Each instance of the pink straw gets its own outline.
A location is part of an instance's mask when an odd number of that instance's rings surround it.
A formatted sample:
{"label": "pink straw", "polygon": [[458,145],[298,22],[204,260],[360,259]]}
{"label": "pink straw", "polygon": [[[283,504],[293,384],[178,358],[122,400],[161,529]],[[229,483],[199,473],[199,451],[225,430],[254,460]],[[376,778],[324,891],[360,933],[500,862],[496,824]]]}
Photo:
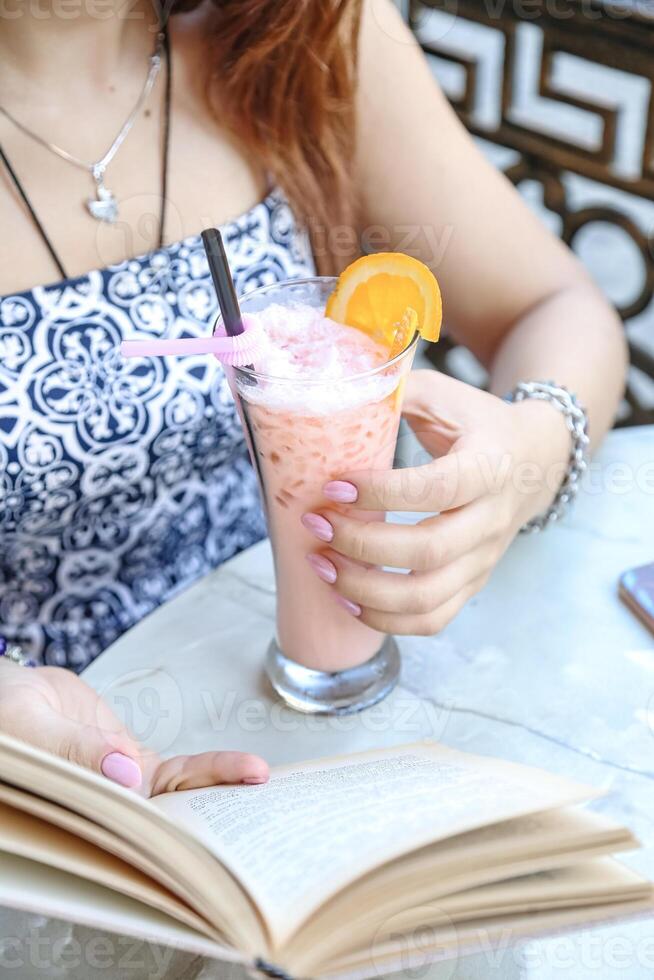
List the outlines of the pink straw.
{"label": "pink straw", "polygon": [[242,357],[257,354],[263,341],[263,330],[255,319],[244,316],[242,320],[244,329],[241,334],[234,336],[225,336],[222,323],[218,328],[218,332],[210,336],[195,338],[161,339],[157,338],[123,341],[120,347],[121,354],[126,357],[175,356],[213,354],[220,360],[234,365],[244,363]]}
{"label": "pink straw", "polygon": [[192,355],[230,353],[233,348],[232,338],[209,336],[200,338],[160,339],[134,340],[121,342],[120,353],[125,357]]}

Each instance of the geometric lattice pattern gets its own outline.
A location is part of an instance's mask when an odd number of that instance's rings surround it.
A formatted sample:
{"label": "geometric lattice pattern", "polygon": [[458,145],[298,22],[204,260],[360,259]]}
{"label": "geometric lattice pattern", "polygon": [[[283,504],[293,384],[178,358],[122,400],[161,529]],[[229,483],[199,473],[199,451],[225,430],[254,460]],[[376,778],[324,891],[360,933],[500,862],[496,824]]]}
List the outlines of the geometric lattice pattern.
{"label": "geometric lattice pattern", "polygon": [[[496,0],[410,0],[409,20],[426,53],[455,65],[463,80],[451,101],[472,134],[516,151],[518,160],[507,168],[506,174],[517,186],[528,180],[540,183],[545,207],[559,216],[562,238],[573,247],[582,230],[598,222],[621,229],[641,256],[642,274],[634,292],[618,304],[618,311],[626,323],[652,306],[654,291],[654,242],[651,229],[638,224],[631,210],[616,205],[617,191],[645,202],[654,202],[654,18],[645,15],[640,4],[629,14],[622,2],[618,17],[609,0],[559,0],[555,5],[545,0],[530,0],[529,4],[512,4]],[[484,102],[488,111],[489,90],[481,84],[482,66],[478,53],[452,49],[445,37],[431,38],[425,28],[434,9],[491,30],[502,51],[499,79],[491,113],[479,110]],[[557,68],[566,57],[582,60],[597,81],[588,93],[571,92],[557,77]],[[611,89],[611,68],[630,74],[643,96],[637,108],[633,99],[621,104]],[[530,47],[530,64],[538,63],[529,97],[534,113],[520,112],[520,101],[524,94],[524,72],[519,70],[524,47],[538,33],[536,48]],[[629,415],[622,424],[654,422],[650,399],[641,399],[642,385],[628,390]],[[599,188],[595,200],[580,206],[570,198],[566,177],[569,173],[593,181]],[[556,119],[555,106],[562,113],[576,112],[586,125],[579,127],[579,138],[568,128],[564,133],[538,123],[538,108],[545,118]],[[654,380],[654,347],[630,342],[632,365],[643,375]],[[619,141],[622,120],[629,111],[631,133],[635,107],[640,111],[638,139],[631,144],[628,166]],[[593,134],[593,139],[581,138],[581,132]]]}

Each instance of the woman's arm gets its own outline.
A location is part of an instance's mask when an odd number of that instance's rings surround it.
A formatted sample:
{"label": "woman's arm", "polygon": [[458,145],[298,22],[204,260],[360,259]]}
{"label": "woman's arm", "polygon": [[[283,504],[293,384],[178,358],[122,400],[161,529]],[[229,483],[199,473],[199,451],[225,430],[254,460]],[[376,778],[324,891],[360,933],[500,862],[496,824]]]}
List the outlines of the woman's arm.
{"label": "woman's arm", "polygon": [[492,391],[503,395],[520,380],[553,380],[575,392],[589,413],[591,437],[596,444],[611,425],[623,388],[626,365],[626,348],[620,321],[574,256],[533,214],[507,179],[487,162],[454,113],[435,82],[423,54],[390,0],[371,0],[366,4],[361,47],[359,167],[364,229],[379,225],[389,234],[388,247],[407,250],[432,267],[443,289],[446,328],[490,370]]}
{"label": "woman's arm", "polygon": [[[611,425],[622,390],[626,365],[625,344],[618,318],[572,254],[533,215],[507,180],[484,159],[440,92],[417,44],[389,0],[368,0],[363,27],[359,107],[358,176],[363,207],[363,239],[368,248],[405,250],[433,267],[442,287],[447,328],[490,369],[492,395],[432,371],[414,371],[405,393],[405,414],[419,439],[435,458],[429,465],[386,473],[347,473],[325,488],[322,540],[330,539],[321,573],[333,586],[336,600],[366,624],[383,632],[429,634],[439,631],[484,584],[520,527],[550,506],[565,473],[572,443],[562,415],[549,403],[528,400],[511,406],[495,396],[510,391],[519,380],[553,381],[572,390],[588,411],[591,433],[596,443]],[[356,520],[356,509],[437,513],[412,526]],[[381,570],[380,565],[409,569],[410,576]],[[330,507],[330,501],[352,505],[352,513]]]}

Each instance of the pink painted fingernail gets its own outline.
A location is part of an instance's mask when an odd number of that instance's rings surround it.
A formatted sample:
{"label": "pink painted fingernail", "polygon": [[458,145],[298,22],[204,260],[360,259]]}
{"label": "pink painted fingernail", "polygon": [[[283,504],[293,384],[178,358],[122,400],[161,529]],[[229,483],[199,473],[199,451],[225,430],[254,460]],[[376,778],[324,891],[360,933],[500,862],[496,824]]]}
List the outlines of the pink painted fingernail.
{"label": "pink painted fingernail", "polygon": [[337,579],[337,570],[333,563],[323,556],[316,554],[310,554],[305,557],[307,561],[317,575],[321,579],[329,584],[334,584]]}
{"label": "pink painted fingernail", "polygon": [[343,503],[354,503],[358,498],[358,491],[356,486],[348,482],[342,481],[333,481],[326,484],[323,489],[324,495],[334,502]]}
{"label": "pink painted fingernail", "polygon": [[316,514],[310,513],[304,515],[301,519],[303,526],[318,539],[325,542],[331,542],[334,535],[334,531],[332,526],[325,518]]}
{"label": "pink painted fingernail", "polygon": [[335,594],[335,598],[338,604],[353,616],[358,617],[362,614],[362,610],[361,606],[338,594]]}
{"label": "pink painted fingernail", "polygon": [[130,789],[137,788],[142,784],[142,774],[139,766],[135,761],[122,753],[114,752],[104,757],[101,764],[101,770],[104,776],[122,786]]}

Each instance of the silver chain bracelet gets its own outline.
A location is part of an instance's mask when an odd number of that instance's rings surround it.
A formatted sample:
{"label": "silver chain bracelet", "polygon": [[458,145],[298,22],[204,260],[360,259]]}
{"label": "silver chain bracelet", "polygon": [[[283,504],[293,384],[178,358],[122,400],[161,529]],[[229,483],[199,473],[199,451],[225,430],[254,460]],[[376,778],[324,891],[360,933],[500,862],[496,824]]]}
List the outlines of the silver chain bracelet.
{"label": "silver chain bracelet", "polygon": [[550,507],[543,513],[533,518],[521,528],[521,532],[526,533],[540,532],[561,518],[578,493],[581,478],[588,468],[588,450],[589,442],[587,413],[579,404],[575,396],[564,387],[557,385],[553,382],[540,382],[530,381],[519,383],[511,393],[505,396],[504,400],[511,403],[518,403],[527,399],[535,399],[549,402],[564,415],[565,421],[572,438],[572,442],[567,471],[560,487]]}

